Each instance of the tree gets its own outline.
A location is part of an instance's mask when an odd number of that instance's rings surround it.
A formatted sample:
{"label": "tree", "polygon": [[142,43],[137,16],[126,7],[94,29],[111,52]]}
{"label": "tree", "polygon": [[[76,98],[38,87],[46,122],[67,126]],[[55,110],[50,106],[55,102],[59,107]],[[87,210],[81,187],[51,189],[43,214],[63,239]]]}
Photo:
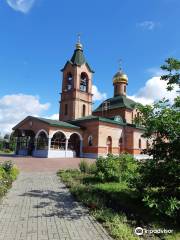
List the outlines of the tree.
{"label": "tree", "polygon": [[4,136],[4,140],[6,140],[8,142],[10,139],[10,134],[5,134]]}
{"label": "tree", "polygon": [[[180,191],[180,140],[180,96],[174,99],[174,103],[170,104],[168,99],[163,99],[156,103],[144,106],[140,104],[138,106],[140,113],[139,117],[135,120],[137,124],[140,124],[144,126],[145,130],[143,135],[150,140],[152,144],[144,151],[153,157],[139,165],[139,177],[136,178],[133,183],[142,195],[142,200],[150,207],[157,211],[172,217],[177,218],[180,207],[180,201],[179,197]],[[166,63],[161,68],[164,70],[168,71],[168,74],[162,76],[161,79],[167,81],[167,90],[171,91],[175,85],[179,85],[180,81],[180,61],[175,59],[170,58],[165,61]]]}
{"label": "tree", "polygon": [[167,71],[168,73],[161,76],[161,80],[163,80],[167,81],[167,88],[170,92],[174,87],[174,85],[179,85],[180,88],[180,61],[176,59],[172,58],[169,58],[165,60],[165,64],[161,66],[161,69]]}

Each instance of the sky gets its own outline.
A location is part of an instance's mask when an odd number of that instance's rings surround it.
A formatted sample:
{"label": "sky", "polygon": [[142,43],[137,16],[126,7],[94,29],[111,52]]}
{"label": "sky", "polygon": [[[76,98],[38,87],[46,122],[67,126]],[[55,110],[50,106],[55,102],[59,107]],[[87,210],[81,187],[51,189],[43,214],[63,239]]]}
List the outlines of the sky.
{"label": "sky", "polygon": [[180,23],[180,0],[174,0],[97,0],[52,0],[0,0],[0,130],[1,134],[11,131],[12,127],[28,115],[48,117],[56,119],[58,114],[62,75],[60,70],[71,57],[73,53],[77,39],[77,34],[80,33],[86,59],[95,72],[93,78],[94,108],[103,100],[113,96],[112,77],[118,71],[119,59],[122,59],[122,69],[128,75],[129,81],[127,90],[129,97],[144,104],[153,102],[164,97],[174,98],[176,94],[175,90],[167,94],[165,82],[160,80],[161,71],[160,67],[168,57],[180,58],[180,33],[179,29]]}

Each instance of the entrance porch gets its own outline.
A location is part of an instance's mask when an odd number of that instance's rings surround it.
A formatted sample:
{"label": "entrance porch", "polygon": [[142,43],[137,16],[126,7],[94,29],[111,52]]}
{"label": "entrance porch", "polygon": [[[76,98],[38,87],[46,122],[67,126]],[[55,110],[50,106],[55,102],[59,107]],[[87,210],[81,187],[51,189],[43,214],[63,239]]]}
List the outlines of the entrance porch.
{"label": "entrance porch", "polygon": [[59,130],[52,132],[49,135],[46,130],[42,129],[37,132],[37,134],[36,134],[31,130],[19,130],[19,129],[14,132],[14,136],[16,137],[16,155],[24,156],[28,156],[48,158],[64,158],[83,157],[82,148],[83,140],[81,134],[77,132],[72,132],[72,133]]}

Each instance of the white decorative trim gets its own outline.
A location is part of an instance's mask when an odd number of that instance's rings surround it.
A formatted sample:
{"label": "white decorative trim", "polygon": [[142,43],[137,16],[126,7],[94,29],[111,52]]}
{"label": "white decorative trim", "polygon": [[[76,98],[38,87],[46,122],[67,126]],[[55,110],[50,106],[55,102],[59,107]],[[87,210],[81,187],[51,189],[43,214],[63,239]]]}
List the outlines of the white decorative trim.
{"label": "white decorative trim", "polygon": [[47,134],[46,130],[42,129],[38,131],[35,137],[37,139],[40,133],[43,132],[46,134],[47,138],[49,138],[48,133]]}
{"label": "white decorative trim", "polygon": [[83,140],[83,139],[80,133],[76,132],[72,132],[69,136],[70,139],[71,135],[76,134],[79,136],[81,141]]}
{"label": "white decorative trim", "polygon": [[54,135],[59,132],[64,134],[67,140],[68,136],[67,138],[67,133],[61,130],[55,130],[57,131],[53,131],[49,136],[49,138],[53,138]]}

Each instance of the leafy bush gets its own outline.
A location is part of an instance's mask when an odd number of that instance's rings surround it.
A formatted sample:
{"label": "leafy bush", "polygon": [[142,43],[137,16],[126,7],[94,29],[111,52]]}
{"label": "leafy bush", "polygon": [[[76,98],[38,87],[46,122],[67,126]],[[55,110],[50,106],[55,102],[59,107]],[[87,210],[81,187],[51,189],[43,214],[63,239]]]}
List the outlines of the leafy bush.
{"label": "leafy bush", "polygon": [[108,155],[108,157],[99,157],[96,162],[97,171],[97,175],[101,181],[106,181],[108,182],[113,181],[117,182],[122,181],[129,181],[136,173],[137,166],[137,162],[135,160],[132,155],[128,154],[121,154],[120,156]]}
{"label": "leafy bush", "polygon": [[83,160],[80,160],[82,161],[79,163],[79,168],[82,173],[88,173],[89,171],[89,165],[87,161]]}
{"label": "leafy bush", "polygon": [[97,168],[96,163],[93,163],[89,165],[89,173],[91,174],[95,174],[97,172]]}
{"label": "leafy bush", "polygon": [[139,174],[132,180],[131,186],[136,188],[139,192],[142,200],[145,204],[147,206],[153,210],[158,214],[163,214],[174,219],[178,218],[178,214],[180,207],[180,186],[179,161],[168,161],[166,162],[162,161],[158,161],[151,159],[149,159],[144,162],[139,164],[138,170]]}
{"label": "leafy bush", "polygon": [[176,197],[172,197],[164,196],[165,195],[159,192],[155,192],[155,194],[152,190],[152,192],[144,194],[143,201],[148,207],[152,209],[156,212],[160,214],[166,215],[172,218],[177,218],[178,212],[178,211],[180,208],[180,202]]}
{"label": "leafy bush", "polygon": [[3,169],[7,172],[10,172],[12,170],[13,166],[13,165],[12,161],[6,161],[1,164],[1,165]]}
{"label": "leafy bush", "polygon": [[2,196],[6,193],[8,189],[11,185],[14,180],[16,179],[19,172],[19,170],[14,166],[13,166],[12,162],[8,161],[6,162],[4,162],[0,164],[0,196]]}
{"label": "leafy bush", "polygon": [[2,150],[4,146],[4,144],[2,140],[0,138],[0,150]]}
{"label": "leafy bush", "polygon": [[10,153],[13,152],[9,149],[3,149],[3,152],[6,153]]}

